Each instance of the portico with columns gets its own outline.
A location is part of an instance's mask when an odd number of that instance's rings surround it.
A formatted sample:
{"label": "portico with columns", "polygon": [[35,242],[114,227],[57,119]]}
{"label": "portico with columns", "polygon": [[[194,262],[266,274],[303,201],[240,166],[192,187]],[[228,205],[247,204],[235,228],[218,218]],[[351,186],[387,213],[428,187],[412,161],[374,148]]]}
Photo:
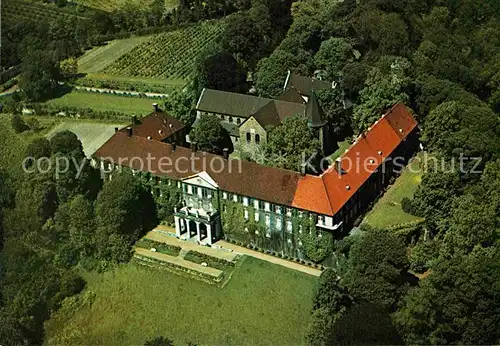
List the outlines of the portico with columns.
{"label": "portico with columns", "polygon": [[213,213],[204,211],[203,209],[197,209],[185,206],[179,210],[176,210],[174,217],[175,222],[176,236],[180,239],[185,240],[196,239],[197,242],[204,245],[211,245],[220,238],[220,217],[217,211]]}

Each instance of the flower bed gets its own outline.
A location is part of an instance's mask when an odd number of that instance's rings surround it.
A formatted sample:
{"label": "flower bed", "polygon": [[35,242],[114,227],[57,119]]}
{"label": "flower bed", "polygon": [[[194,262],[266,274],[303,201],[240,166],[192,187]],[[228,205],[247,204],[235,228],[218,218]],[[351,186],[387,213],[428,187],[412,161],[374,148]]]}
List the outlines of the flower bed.
{"label": "flower bed", "polygon": [[190,250],[184,257],[185,260],[199,264],[206,262],[209,267],[210,267],[224,271],[230,267],[235,267],[233,262],[218,258],[207,255],[196,251]]}
{"label": "flower bed", "polygon": [[181,247],[171,245],[155,241],[150,239],[145,238],[138,240],[135,244],[135,246],[147,249],[155,248],[157,252],[168,255],[174,256],[178,256],[181,249]]}

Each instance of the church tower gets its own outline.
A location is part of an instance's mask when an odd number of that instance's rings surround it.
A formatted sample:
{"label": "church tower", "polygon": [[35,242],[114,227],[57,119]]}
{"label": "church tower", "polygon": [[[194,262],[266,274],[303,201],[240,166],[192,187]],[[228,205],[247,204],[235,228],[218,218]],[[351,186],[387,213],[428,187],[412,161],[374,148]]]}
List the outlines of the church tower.
{"label": "church tower", "polygon": [[305,114],[308,120],[308,125],[309,127],[320,141],[320,146],[325,156],[331,154],[330,151],[335,149],[331,142],[331,135],[329,129],[328,123],[326,119],[322,109],[319,104],[316,94],[313,89],[310,92],[310,96],[307,103],[306,108]]}

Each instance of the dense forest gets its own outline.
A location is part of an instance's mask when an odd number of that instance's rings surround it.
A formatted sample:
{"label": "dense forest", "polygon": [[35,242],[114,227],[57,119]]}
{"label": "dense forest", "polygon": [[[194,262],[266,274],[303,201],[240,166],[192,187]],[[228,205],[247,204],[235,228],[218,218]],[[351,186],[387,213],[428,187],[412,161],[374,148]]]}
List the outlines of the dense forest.
{"label": "dense forest", "polygon": [[[2,33],[2,66],[23,65],[20,82],[29,100],[50,96],[60,78],[60,61],[79,54],[86,48],[102,43],[106,38],[232,14],[219,43],[200,56],[195,79],[188,91],[175,93],[166,101],[166,110],[188,123],[193,120],[195,100],[204,86],[243,93],[251,89],[246,76],[251,75],[257,95],[275,97],[281,92],[287,71],[337,82],[340,88],[319,95],[322,107],[339,134],[360,134],[394,103],[402,102],[411,108],[419,123],[423,148],[445,164],[425,173],[413,199],[403,201],[405,211],[426,219],[411,235],[400,235],[387,230],[367,228],[335,243],[334,250],[339,261],[338,270],[328,269],[322,274],[313,304],[313,322],[306,340],[310,345],[346,344],[496,344],[500,342],[500,116],[500,2],[494,0],[346,0],[342,2],[323,0],[286,1],[274,0],[238,1],[210,1],[207,7],[199,1],[182,1],[175,12],[155,16],[159,7],[138,11],[132,8],[107,14],[96,13],[88,19],[70,19],[45,23],[20,23]],[[130,258],[132,245],[156,219],[156,204],[137,178],[126,174],[104,183],[87,161],[80,180],[71,179],[71,173],[56,180],[50,170],[46,175],[15,176],[0,168],[0,229],[2,233],[0,312],[0,340],[6,344],[38,344],[43,342],[43,323],[65,298],[82,290],[85,285],[76,268],[104,271]],[[71,133],[64,133],[30,148],[29,155],[83,159],[81,144]],[[279,133],[266,149],[272,165],[288,168],[289,162],[273,162],[273,157],[287,144]],[[291,145],[290,162],[298,159],[292,155],[316,145],[311,139]],[[346,97],[354,104],[352,115],[338,105]],[[281,132],[298,131],[303,124],[291,121]]]}
{"label": "dense forest", "polygon": [[[211,78],[201,78],[202,85],[232,91],[242,88],[237,71],[241,69],[253,73],[257,94],[272,98],[280,94],[287,71],[337,82],[340,88],[319,96],[325,113],[335,125],[338,134],[359,133],[367,128],[386,110],[397,102],[402,102],[412,109],[420,125],[422,144],[426,151],[444,163],[426,172],[412,200],[404,199],[403,207],[406,212],[425,218],[425,222],[409,236],[396,235],[388,231],[364,227],[363,231],[335,243],[335,251],[341,263],[339,272],[328,270],[323,276],[315,299],[312,325],[307,341],[313,345],[336,344],[445,344],[449,343],[490,344],[499,342],[500,317],[496,292],[500,284],[500,248],[498,231],[500,226],[500,89],[500,5],[497,1],[459,0],[395,1],[390,0],[334,1],[311,0],[294,2],[291,7],[292,23],[284,37],[280,28],[287,27],[286,22],[275,21],[273,27],[256,8],[233,16],[218,47],[218,56],[225,59],[230,54],[236,60],[230,73],[215,77],[216,85],[210,83]],[[299,122],[280,127],[275,140],[271,137],[267,155],[281,154],[284,148],[294,148],[285,162],[267,162],[280,167],[291,167],[294,160],[293,153],[314,149],[314,140],[300,141],[286,134],[304,131]],[[353,116],[338,105],[345,97],[354,104]],[[204,61],[213,63],[213,54]]]}

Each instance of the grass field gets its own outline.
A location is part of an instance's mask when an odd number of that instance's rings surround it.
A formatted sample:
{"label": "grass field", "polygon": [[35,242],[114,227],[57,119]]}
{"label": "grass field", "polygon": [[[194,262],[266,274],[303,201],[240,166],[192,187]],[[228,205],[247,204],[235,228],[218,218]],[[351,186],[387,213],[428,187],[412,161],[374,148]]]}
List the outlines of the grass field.
{"label": "grass field", "polygon": [[96,47],[89,51],[78,60],[78,67],[79,73],[98,73],[112,63],[121,56],[129,52],[137,45],[148,41],[152,36],[141,36],[139,37],[133,37],[125,39],[115,40],[111,41],[104,46]]}
{"label": "grass field", "polygon": [[161,335],[172,339],[175,345],[184,345],[190,342],[202,345],[264,345],[291,345],[304,344],[304,336],[310,320],[310,311],[312,304],[312,294],[317,278],[256,259],[248,257],[240,268],[235,271],[227,286],[220,288],[200,281],[179,276],[157,269],[142,267],[132,263],[122,266],[115,271],[102,274],[91,274],[86,277],[88,284],[83,296],[95,295],[94,302],[74,310],[69,306],[55,313],[50,321],[46,323],[47,344],[142,345],[147,340]]}
{"label": "grass field", "polygon": [[82,143],[85,155],[89,157],[107,141],[115,132],[114,127],[122,128],[127,123],[120,123],[114,124],[91,122],[87,122],[83,120],[76,121],[64,121],[50,131],[46,137],[51,138],[55,133],[68,130],[76,134],[79,139]]}
{"label": "grass field", "polygon": [[420,161],[423,155],[419,155],[412,160],[407,168],[403,171],[401,175],[389,189],[378,201],[370,212],[368,213],[363,222],[372,226],[382,228],[388,227],[403,223],[420,220],[418,217],[405,213],[401,207],[401,200],[405,197],[412,198],[415,191],[420,183],[423,172],[421,168]]}
{"label": "grass field", "polygon": [[[111,11],[125,7],[128,4],[138,4],[145,7],[150,5],[154,1],[150,0],[76,0],[75,2],[89,7],[111,12]],[[168,8],[172,9],[177,6],[177,0],[170,0],[165,3],[167,10]]]}
{"label": "grass field", "polygon": [[225,24],[224,20],[217,20],[204,22],[181,29],[153,36],[148,40],[136,46],[128,53],[123,55],[105,68],[102,72],[109,75],[165,79],[181,80],[189,78],[192,74],[194,69],[194,64],[197,57],[205,48],[213,44],[224,28]]}
{"label": "grass field", "polygon": [[50,100],[45,103],[49,104],[64,107],[90,108],[97,111],[114,111],[131,114],[141,115],[151,113],[152,105],[155,101],[151,99],[132,97],[128,97],[106,94],[73,91],[58,98]]}

